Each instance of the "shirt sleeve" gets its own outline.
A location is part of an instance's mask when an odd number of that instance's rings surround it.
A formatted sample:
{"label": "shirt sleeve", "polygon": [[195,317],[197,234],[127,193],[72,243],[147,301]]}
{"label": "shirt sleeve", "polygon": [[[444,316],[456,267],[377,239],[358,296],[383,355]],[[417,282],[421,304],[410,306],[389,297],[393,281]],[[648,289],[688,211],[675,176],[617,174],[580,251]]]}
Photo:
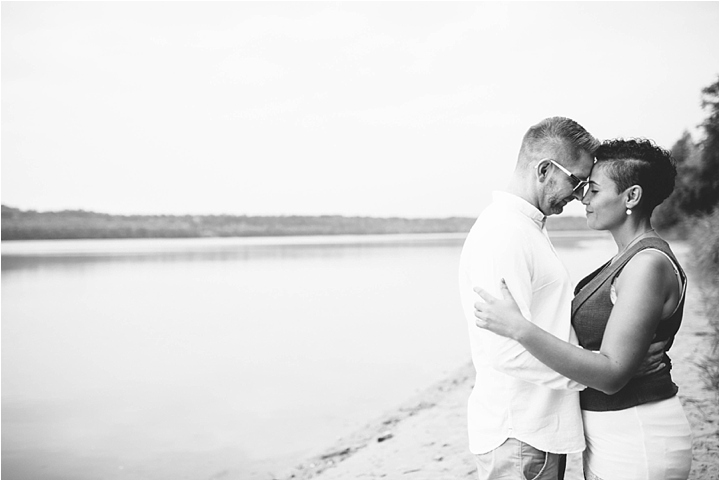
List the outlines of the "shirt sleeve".
{"label": "shirt sleeve", "polygon": [[[494,239],[486,243],[482,252],[474,259],[470,268],[470,275],[472,286],[479,286],[495,297],[501,297],[499,280],[504,278],[524,317],[543,329],[548,330],[542,321],[553,322],[557,320],[533,319],[530,309],[533,293],[533,254],[529,239],[520,235],[499,235],[495,232]],[[480,339],[486,358],[491,360],[493,369],[516,378],[552,389],[580,391],[586,387],[554,371],[538,360],[516,341],[478,328]],[[568,329],[570,330],[570,308],[568,304]]]}

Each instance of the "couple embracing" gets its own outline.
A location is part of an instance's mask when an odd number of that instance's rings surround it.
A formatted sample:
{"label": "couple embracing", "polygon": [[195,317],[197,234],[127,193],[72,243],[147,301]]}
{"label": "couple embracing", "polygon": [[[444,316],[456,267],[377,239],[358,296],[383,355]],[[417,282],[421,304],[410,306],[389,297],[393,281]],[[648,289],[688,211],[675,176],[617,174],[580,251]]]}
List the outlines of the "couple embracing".
{"label": "couple embracing", "polygon": [[[468,403],[469,448],[474,453],[480,479],[563,479],[566,454],[582,452],[585,479],[687,479],[691,462],[691,432],[672,380],[670,359],[666,354],[681,323],[687,278],[668,244],[657,235],[650,222],[652,211],[673,192],[676,170],[670,154],[648,140],[613,140],[600,143],[575,121],[555,116],[532,126],[523,138],[516,166],[506,191],[493,192],[493,201],[481,214],[465,240],[460,263],[460,292],[469,330],[476,381]],[[611,232],[619,250],[616,255],[573,288],[566,269],[556,254],[545,228],[546,216],[561,213],[565,205],[576,198],[585,205],[589,228]]]}

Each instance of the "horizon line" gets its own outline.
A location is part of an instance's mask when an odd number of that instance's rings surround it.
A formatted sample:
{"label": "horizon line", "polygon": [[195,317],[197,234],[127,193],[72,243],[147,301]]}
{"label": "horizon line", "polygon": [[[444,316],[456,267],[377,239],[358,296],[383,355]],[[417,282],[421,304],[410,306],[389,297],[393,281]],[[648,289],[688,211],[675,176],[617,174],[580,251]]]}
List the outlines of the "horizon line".
{"label": "horizon line", "polygon": [[[417,220],[444,219],[475,219],[479,213],[476,215],[454,215],[427,217],[390,215],[383,216],[379,215],[355,215],[331,213],[321,214],[235,214],[225,213],[203,214],[169,214],[165,213],[143,214],[119,214],[83,209],[43,210],[31,209],[23,209],[2,203],[0,206],[4,209],[11,209],[26,213],[51,214],[74,213],[80,213],[104,215],[120,217],[216,217],[224,216],[225,217],[334,217],[357,218],[390,219],[413,219]],[[584,218],[584,215],[565,214],[561,216],[550,216],[548,217],[579,218]]]}

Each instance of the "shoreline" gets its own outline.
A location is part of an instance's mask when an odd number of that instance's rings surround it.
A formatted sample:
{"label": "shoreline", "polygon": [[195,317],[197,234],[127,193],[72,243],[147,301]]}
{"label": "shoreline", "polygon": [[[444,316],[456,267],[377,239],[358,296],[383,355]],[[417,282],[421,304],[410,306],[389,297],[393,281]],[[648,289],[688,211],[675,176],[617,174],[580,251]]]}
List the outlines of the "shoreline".
{"label": "shoreline", "polygon": [[[399,406],[370,421],[361,429],[339,439],[322,452],[307,459],[291,469],[278,479],[327,479],[322,474],[361,452],[372,449],[384,442],[387,447],[400,431],[407,428],[407,423],[413,421],[424,414],[446,409],[449,401],[454,402],[458,394],[469,395],[475,373],[472,363],[469,359],[468,362],[459,368],[449,376],[435,383],[412,397]],[[466,431],[462,430],[459,434],[467,441]],[[394,480],[394,476],[386,476]]]}
{"label": "shoreline", "polygon": [[[474,383],[474,369],[470,361],[447,378],[437,382],[399,406],[367,424],[364,428],[339,439],[322,452],[307,459],[286,472],[281,479],[477,479],[474,460],[468,449],[466,417],[467,400]],[[686,268],[689,279],[683,324],[670,351],[673,367],[673,380],[679,387],[679,396],[693,433],[693,461],[689,479],[718,479],[718,391],[706,385],[703,367],[705,355],[713,355],[712,327],[705,316],[699,279],[690,267],[688,244],[673,244],[673,248],[680,261]],[[566,479],[582,479],[581,455],[569,455]]]}

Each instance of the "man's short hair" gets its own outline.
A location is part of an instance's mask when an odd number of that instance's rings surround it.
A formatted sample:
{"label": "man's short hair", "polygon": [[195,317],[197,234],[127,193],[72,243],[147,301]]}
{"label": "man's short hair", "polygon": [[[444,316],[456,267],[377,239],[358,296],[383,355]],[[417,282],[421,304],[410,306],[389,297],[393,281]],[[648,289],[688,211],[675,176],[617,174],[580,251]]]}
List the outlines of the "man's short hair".
{"label": "man's short hair", "polygon": [[543,120],[529,128],[523,138],[519,158],[519,163],[529,161],[534,154],[549,147],[566,149],[571,158],[577,159],[583,151],[593,156],[600,145],[599,141],[590,134],[579,124],[571,119],[563,117],[551,117]]}

